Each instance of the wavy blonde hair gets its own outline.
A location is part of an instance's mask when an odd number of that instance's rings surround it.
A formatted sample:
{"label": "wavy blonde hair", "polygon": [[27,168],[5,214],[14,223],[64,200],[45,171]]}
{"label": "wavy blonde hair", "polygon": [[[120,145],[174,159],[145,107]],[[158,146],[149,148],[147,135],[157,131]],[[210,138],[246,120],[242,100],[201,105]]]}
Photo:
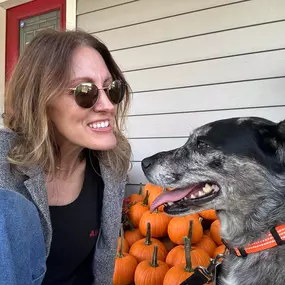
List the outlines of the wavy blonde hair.
{"label": "wavy blonde hair", "polygon": [[17,135],[13,145],[8,155],[8,159],[13,167],[21,166],[28,167],[32,165],[37,165],[45,171],[55,174],[56,169],[55,164],[58,159],[60,159],[60,154],[55,139],[53,126],[50,122],[47,115],[47,105],[54,98],[66,91],[70,78],[71,60],[75,49],[80,46],[87,46],[93,48],[101,54],[113,78],[122,80],[127,86],[127,90],[124,100],[119,104],[116,119],[115,135],[117,139],[117,145],[114,149],[107,151],[96,151],[102,162],[113,170],[116,174],[121,175],[126,174],[129,167],[130,155],[131,152],[129,143],[123,133],[125,126],[125,119],[130,100],[130,89],[119,67],[115,62],[106,46],[100,41],[86,32],[80,31],[65,31],[45,30],[34,37],[25,50],[19,60],[12,74],[6,89],[6,109],[8,112],[4,121],[5,126],[15,132]]}

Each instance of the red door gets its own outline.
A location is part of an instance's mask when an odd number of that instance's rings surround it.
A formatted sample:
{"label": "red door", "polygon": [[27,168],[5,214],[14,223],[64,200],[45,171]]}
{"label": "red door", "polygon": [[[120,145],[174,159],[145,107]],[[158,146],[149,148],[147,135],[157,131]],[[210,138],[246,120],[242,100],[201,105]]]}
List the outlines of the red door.
{"label": "red door", "polygon": [[[6,37],[6,80],[8,79],[10,74],[13,67],[17,61],[21,49],[20,42],[20,38],[23,34],[22,29],[25,22],[29,23],[29,19],[37,19],[44,19],[46,14],[53,15],[52,11],[58,15],[59,25],[59,29],[64,29],[66,22],[66,0],[35,0],[15,7],[7,10]],[[43,29],[45,23],[44,22],[41,29]],[[40,25],[45,21],[41,21]],[[32,36],[30,31],[30,37]],[[29,34],[27,31],[26,35]],[[31,31],[34,33],[36,31]]]}

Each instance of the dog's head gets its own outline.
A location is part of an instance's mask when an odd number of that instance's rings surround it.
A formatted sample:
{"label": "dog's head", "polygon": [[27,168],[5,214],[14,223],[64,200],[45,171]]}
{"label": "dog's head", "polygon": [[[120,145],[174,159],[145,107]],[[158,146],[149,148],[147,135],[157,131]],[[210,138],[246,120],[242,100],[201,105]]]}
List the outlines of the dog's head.
{"label": "dog's head", "polygon": [[[170,215],[185,215],[191,213],[213,208],[219,211],[226,211],[252,213],[251,209],[263,203],[272,203],[271,207],[267,205],[268,210],[275,207],[274,202],[280,203],[280,198],[285,196],[284,186],[285,152],[285,121],[278,124],[261,118],[252,117],[248,118],[233,118],[212,122],[193,131],[188,140],[182,147],[172,150],[158,153],[142,160],[142,168],[148,180],[154,184],[176,189],[165,192],[154,201],[151,208],[152,210],[162,204],[166,205],[164,211]],[[265,218],[268,213],[258,213],[260,219]],[[272,195],[272,191],[276,191],[276,195]]]}

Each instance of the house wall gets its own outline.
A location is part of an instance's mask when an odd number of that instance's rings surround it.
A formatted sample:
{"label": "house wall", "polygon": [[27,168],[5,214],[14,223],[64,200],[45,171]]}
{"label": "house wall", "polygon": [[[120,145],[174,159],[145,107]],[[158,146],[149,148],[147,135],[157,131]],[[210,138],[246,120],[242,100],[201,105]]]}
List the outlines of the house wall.
{"label": "house wall", "polygon": [[138,189],[138,184],[147,182],[140,168],[140,163],[143,158],[158,151],[170,149],[182,145],[193,128],[213,120],[236,116],[261,116],[277,122],[285,118],[285,39],[284,35],[285,25],[285,0],[261,0],[241,1],[219,0],[140,0],[136,1],[118,0],[77,0],[77,26],[102,39],[107,45],[123,71],[133,90],[133,100],[128,122],[128,130],[127,134],[133,149],[133,167],[130,173],[130,181],[127,190],[127,194]]}

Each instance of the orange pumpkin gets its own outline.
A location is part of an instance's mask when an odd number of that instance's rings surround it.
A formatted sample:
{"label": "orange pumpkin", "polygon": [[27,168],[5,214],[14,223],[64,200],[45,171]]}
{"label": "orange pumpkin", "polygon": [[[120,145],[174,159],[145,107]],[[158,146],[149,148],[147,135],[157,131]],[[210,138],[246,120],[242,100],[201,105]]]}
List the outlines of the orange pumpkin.
{"label": "orange pumpkin", "polygon": [[148,211],[144,212],[140,220],[139,225],[140,232],[145,236],[146,236],[147,228],[147,223],[151,223],[151,227],[152,237],[159,238],[163,237],[167,235],[167,231],[168,225],[171,219],[171,217],[170,217],[163,212],[161,212],[157,210],[151,213],[150,211]]}
{"label": "orange pumpkin", "polygon": [[139,193],[138,191],[138,193],[134,193],[129,196],[129,200],[131,205],[136,203],[139,202],[143,202],[144,198],[144,196],[142,194],[142,183],[140,183]]}
{"label": "orange pumpkin", "polygon": [[148,211],[149,210],[148,201],[149,194],[147,191],[143,202],[139,202],[131,206],[129,212],[129,216],[131,221],[133,225],[133,226],[137,228],[139,225],[139,223],[140,219],[144,212]]}
{"label": "orange pumpkin", "polygon": [[[195,266],[193,267],[202,266],[206,267],[209,265],[210,261],[210,256],[202,249],[197,247],[193,247],[190,252],[191,264]],[[166,259],[166,263],[171,267],[176,265],[183,264],[186,258],[185,253],[185,246],[180,245],[172,249],[168,254]],[[189,225],[189,231],[188,236],[190,244],[191,245],[192,244],[193,230],[193,220],[190,220]],[[185,241],[185,236],[184,239]]]}
{"label": "orange pumpkin", "polygon": [[[124,240],[120,238],[120,245],[119,250],[116,257],[114,270],[113,279],[113,285],[127,285],[131,284],[134,280],[135,268],[136,270],[137,264],[137,260],[131,255],[123,252],[123,246]],[[123,230],[121,227],[121,236],[123,236]]]}
{"label": "orange pumpkin", "polygon": [[215,250],[213,254],[213,258],[214,258],[219,254],[224,254],[226,249],[225,245],[223,244],[221,245],[219,245]]}
{"label": "orange pumpkin", "polygon": [[186,215],[188,216],[180,217],[175,217],[170,220],[168,227],[168,235],[172,242],[176,243],[177,244],[183,244],[184,241],[183,238],[188,235],[189,231],[189,223],[191,219],[193,222],[193,231],[192,242],[195,243],[199,241],[202,238],[203,234],[203,228],[200,222],[196,217],[196,215]]}
{"label": "orange pumpkin", "polygon": [[[143,192],[146,193],[147,190],[149,193],[149,198],[148,202],[149,208],[152,203],[163,191],[163,187],[151,184],[152,183],[149,183],[145,185]],[[163,205],[162,205],[158,207],[159,212],[160,211],[163,211],[164,207]]]}
{"label": "orange pumpkin", "polygon": [[[174,247],[168,254],[166,258],[166,263],[171,267],[181,264],[185,264],[185,250],[183,245],[179,245],[175,247]],[[209,265],[210,261],[210,257],[208,253],[204,250],[200,248],[194,246],[191,250],[191,257],[192,263],[194,268],[198,266],[202,266],[206,267]]]}
{"label": "orange pumpkin", "polygon": [[185,237],[184,243],[186,262],[186,266],[183,264],[176,265],[169,269],[165,276],[164,280],[163,285],[179,285],[185,280],[190,277],[194,273],[194,269],[192,268],[191,255],[191,242],[189,238]]}
{"label": "orange pumpkin", "polygon": [[123,246],[122,251],[126,253],[130,252],[129,251],[129,247],[128,242],[126,239],[126,238],[119,237],[118,239],[117,246],[117,253],[119,250],[121,242],[121,239],[123,239]]}
{"label": "orange pumpkin", "polygon": [[143,236],[138,228],[135,228],[133,227],[131,228],[125,232],[125,238],[127,241],[130,248],[136,241],[137,241],[143,238]]}
{"label": "orange pumpkin", "polygon": [[222,241],[220,233],[220,222],[218,219],[216,220],[211,224],[210,229],[210,233],[211,237],[215,242],[218,246],[219,245],[223,244]]}
{"label": "orange pumpkin", "polygon": [[211,209],[207,210],[199,212],[199,215],[204,219],[208,220],[213,221],[217,219],[216,211],[214,209]]}
{"label": "orange pumpkin", "polygon": [[165,247],[162,242],[157,239],[153,238],[151,238],[151,227],[149,222],[147,225],[147,234],[145,239],[143,239],[139,240],[132,245],[129,252],[132,255],[136,258],[138,262],[140,262],[144,260],[151,260],[155,244],[156,245],[158,246],[158,260],[165,261],[167,253],[167,251]]}
{"label": "orange pumpkin", "polygon": [[201,239],[201,240],[196,243],[195,242],[195,246],[202,249],[206,251],[210,257],[213,257],[214,252],[216,248],[217,247],[215,242],[208,236],[204,234]]}
{"label": "orange pumpkin", "polygon": [[136,268],[134,280],[136,285],[163,285],[163,282],[165,275],[169,269],[168,265],[164,262],[159,260],[157,260],[157,256],[158,246],[156,245],[155,244],[151,263],[147,260],[141,261]]}

